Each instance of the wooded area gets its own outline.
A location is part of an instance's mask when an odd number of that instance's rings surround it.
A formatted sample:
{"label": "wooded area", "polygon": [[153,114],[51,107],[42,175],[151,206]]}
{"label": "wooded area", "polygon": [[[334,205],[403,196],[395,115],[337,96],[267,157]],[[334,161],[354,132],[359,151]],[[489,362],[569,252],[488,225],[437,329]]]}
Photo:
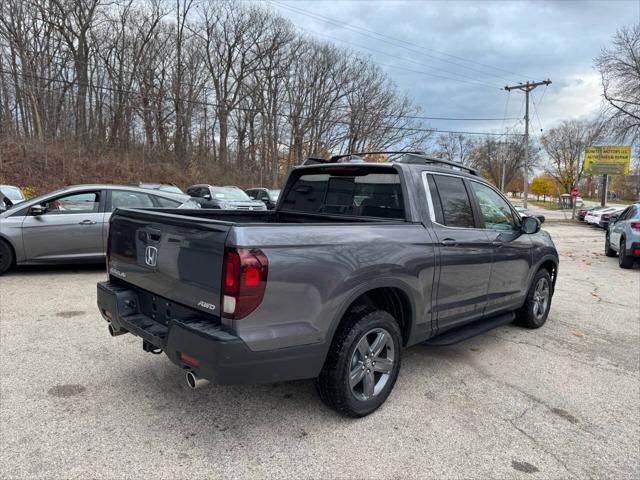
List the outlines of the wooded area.
{"label": "wooded area", "polygon": [[[521,192],[524,145],[521,135],[474,137],[460,133],[437,133],[427,125],[419,107],[370,58],[302,34],[287,20],[259,4],[232,1],[200,2],[193,0],[5,0],[0,3],[0,182],[19,184],[40,191],[70,183],[146,181],[176,182],[184,186],[197,182],[224,184],[278,186],[290,168],[308,156],[322,156],[349,151],[416,149],[479,168],[488,179],[505,191]],[[566,192],[579,178],[582,147],[612,138],[638,145],[640,92],[640,27],[622,28],[594,64],[602,76],[604,96],[609,107],[595,121],[566,121],[531,141],[529,169],[535,171],[544,170]]]}
{"label": "wooded area", "polygon": [[200,2],[178,0],[171,6],[159,0],[126,0],[112,3],[104,0],[4,0],[0,10],[0,131],[4,138],[26,139],[78,150],[80,156],[114,157],[117,152],[132,154],[149,169],[157,162],[173,164],[177,171],[224,174],[224,179],[275,186],[288,168],[309,154],[324,155],[335,151],[419,147],[431,134],[417,117],[419,110],[369,58],[299,34],[288,21],[257,5],[233,2]]}

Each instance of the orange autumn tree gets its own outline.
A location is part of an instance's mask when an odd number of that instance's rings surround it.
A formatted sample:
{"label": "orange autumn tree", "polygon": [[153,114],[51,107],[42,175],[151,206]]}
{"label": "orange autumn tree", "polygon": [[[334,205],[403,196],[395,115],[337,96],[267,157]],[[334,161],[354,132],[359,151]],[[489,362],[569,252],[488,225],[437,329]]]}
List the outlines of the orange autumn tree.
{"label": "orange autumn tree", "polygon": [[556,181],[548,175],[542,175],[533,178],[530,185],[530,192],[538,197],[543,195],[543,201],[546,201],[546,196],[553,196],[557,190],[556,185]]}

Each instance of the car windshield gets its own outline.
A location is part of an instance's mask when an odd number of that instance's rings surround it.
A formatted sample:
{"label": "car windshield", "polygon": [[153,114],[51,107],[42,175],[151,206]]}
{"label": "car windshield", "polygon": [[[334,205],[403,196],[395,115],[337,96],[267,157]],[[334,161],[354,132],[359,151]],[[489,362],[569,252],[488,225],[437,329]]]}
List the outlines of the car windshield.
{"label": "car windshield", "polygon": [[281,190],[277,189],[279,190],[270,190],[269,193],[269,198],[274,202],[278,200]]}
{"label": "car windshield", "polygon": [[250,198],[245,192],[238,188],[234,187],[212,187],[211,190],[214,199],[227,200],[231,200],[250,201]]}
{"label": "car windshield", "polygon": [[157,190],[174,193],[184,194],[184,192],[178,187],[174,185],[164,184],[157,186]]}
{"label": "car windshield", "polygon": [[12,186],[2,186],[0,189],[4,195],[13,201],[19,201],[24,200],[21,190],[16,187]]}

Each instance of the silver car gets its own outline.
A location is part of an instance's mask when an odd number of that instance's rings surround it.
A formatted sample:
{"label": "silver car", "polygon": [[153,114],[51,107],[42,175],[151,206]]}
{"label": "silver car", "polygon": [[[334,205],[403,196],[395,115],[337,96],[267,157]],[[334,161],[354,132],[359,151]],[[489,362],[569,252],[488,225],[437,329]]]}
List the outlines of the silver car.
{"label": "silver car", "polygon": [[8,205],[9,206],[15,205],[22,202],[26,200],[26,198],[24,194],[20,188],[12,185],[0,185],[0,213],[6,210]]}
{"label": "silver car", "polygon": [[138,187],[101,184],[103,185],[80,185],[68,187],[25,201],[0,214],[0,275],[14,265],[35,264],[101,262],[104,258],[109,219],[115,208],[200,208],[188,195],[161,191],[152,191]]}
{"label": "silver car", "polygon": [[632,268],[636,260],[640,260],[640,202],[629,206],[621,213],[612,219],[609,224],[605,240],[605,255],[612,257],[618,255],[618,260],[620,268]]}

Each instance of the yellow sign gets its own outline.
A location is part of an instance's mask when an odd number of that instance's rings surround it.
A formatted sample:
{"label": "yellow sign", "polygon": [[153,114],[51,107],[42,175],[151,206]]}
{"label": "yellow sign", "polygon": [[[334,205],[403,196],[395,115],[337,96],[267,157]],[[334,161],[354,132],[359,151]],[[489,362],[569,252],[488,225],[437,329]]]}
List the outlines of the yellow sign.
{"label": "yellow sign", "polygon": [[631,150],[631,146],[591,146],[585,148],[584,157],[584,171],[587,173],[596,174],[625,175],[629,173]]}

